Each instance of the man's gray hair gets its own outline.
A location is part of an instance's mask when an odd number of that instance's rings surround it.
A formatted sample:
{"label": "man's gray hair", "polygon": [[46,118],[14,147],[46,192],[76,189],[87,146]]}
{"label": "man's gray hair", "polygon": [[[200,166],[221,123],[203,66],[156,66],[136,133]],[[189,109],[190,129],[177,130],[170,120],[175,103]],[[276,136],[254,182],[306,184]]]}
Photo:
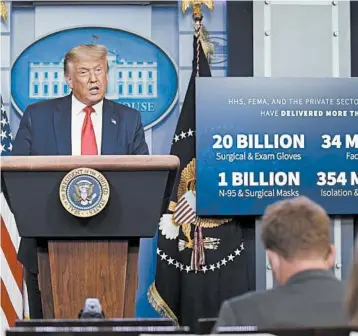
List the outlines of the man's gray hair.
{"label": "man's gray hair", "polygon": [[91,44],[87,44],[89,45],[81,45],[74,47],[67,52],[65,56],[64,63],[64,71],[65,75],[67,75],[69,70],[69,64],[73,63],[75,61],[79,58],[88,56],[92,57],[95,59],[100,59],[107,58],[108,52],[108,48],[103,45]]}

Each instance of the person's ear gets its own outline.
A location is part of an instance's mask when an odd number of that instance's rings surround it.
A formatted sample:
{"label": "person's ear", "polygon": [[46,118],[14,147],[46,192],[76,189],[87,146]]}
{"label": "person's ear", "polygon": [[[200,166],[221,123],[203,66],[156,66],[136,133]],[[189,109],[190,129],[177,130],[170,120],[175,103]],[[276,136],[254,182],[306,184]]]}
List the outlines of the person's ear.
{"label": "person's ear", "polygon": [[267,250],[267,254],[271,268],[273,269],[271,270],[275,270],[279,269],[280,265],[280,259],[277,253],[271,250]]}
{"label": "person's ear", "polygon": [[72,77],[68,74],[65,74],[65,79],[68,85],[72,90],[73,88]]}
{"label": "person's ear", "polygon": [[274,278],[275,278],[276,282],[280,283],[281,275],[281,257],[275,252],[271,250],[266,250],[267,254]]}
{"label": "person's ear", "polygon": [[336,250],[334,246],[335,245],[330,244],[330,248],[328,252],[326,260],[327,268],[330,269],[334,266],[335,262],[336,254]]}

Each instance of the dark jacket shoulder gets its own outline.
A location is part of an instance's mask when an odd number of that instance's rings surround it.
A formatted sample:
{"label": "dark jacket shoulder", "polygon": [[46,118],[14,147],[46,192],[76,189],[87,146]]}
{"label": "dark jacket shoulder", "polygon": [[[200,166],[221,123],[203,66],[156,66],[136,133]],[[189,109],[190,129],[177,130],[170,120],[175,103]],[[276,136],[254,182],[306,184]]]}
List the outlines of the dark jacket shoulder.
{"label": "dark jacket shoulder", "polygon": [[141,115],[139,111],[133,108],[128,106],[111,100],[105,99],[106,104],[112,108],[115,113],[117,113],[122,117],[128,120],[135,122],[139,120],[141,120]]}
{"label": "dark jacket shoulder", "polygon": [[57,106],[67,102],[70,104],[71,102],[71,96],[64,96],[64,97],[49,99],[45,99],[28,105],[25,111],[30,110],[28,111],[34,112],[32,111],[37,112],[37,111],[42,112],[52,108],[52,109]]}
{"label": "dark jacket shoulder", "polygon": [[219,317],[215,328],[222,326],[245,325],[253,325],[263,327],[278,325],[310,325],[315,324],[320,325],[341,324],[346,322],[343,303],[345,288],[343,283],[334,276],[333,272],[321,270],[310,270],[301,272],[297,274],[287,281],[285,285],[279,286],[269,290],[248,293],[244,295],[230,299],[224,303],[220,311]]}

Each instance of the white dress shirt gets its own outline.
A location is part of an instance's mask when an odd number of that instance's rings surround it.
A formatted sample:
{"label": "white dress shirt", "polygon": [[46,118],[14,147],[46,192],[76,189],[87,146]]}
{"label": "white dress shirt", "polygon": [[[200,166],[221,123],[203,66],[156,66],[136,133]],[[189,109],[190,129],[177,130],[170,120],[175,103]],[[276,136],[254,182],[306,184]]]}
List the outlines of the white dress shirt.
{"label": "white dress shirt", "polygon": [[[82,110],[87,106],[82,103],[72,94],[71,129],[72,151],[72,155],[81,155],[81,140],[82,128],[84,120],[86,113]],[[91,119],[93,124],[99,156],[101,154],[102,128],[103,101],[103,100],[96,104],[92,106],[95,111],[91,115]]]}

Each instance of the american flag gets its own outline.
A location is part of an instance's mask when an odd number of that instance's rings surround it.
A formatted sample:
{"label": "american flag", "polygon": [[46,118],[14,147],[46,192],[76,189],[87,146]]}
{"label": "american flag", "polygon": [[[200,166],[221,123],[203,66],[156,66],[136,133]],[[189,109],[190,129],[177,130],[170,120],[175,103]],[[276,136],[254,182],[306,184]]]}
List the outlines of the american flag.
{"label": "american flag", "polygon": [[[1,211],[0,215],[1,223],[1,252],[0,250],[1,266],[1,330],[4,335],[6,328],[13,326],[16,320],[24,318],[28,313],[24,311],[28,309],[26,285],[24,285],[22,265],[17,260],[17,253],[20,240],[14,217],[2,192],[1,193]],[[8,118],[3,102],[2,96],[0,95],[1,104],[0,133],[1,142],[0,145],[1,156],[7,156],[11,155],[12,147],[12,135]]]}
{"label": "american flag", "polygon": [[9,122],[5,108],[3,102],[2,96],[0,96],[1,103],[1,121],[0,119],[1,125],[1,146],[0,148],[1,152],[1,156],[7,156],[11,155],[12,147],[12,135]]}
{"label": "american flag", "polygon": [[185,224],[192,223],[196,218],[196,212],[195,197],[192,192],[186,192],[180,199],[175,209],[174,216],[175,222],[179,224]]}

